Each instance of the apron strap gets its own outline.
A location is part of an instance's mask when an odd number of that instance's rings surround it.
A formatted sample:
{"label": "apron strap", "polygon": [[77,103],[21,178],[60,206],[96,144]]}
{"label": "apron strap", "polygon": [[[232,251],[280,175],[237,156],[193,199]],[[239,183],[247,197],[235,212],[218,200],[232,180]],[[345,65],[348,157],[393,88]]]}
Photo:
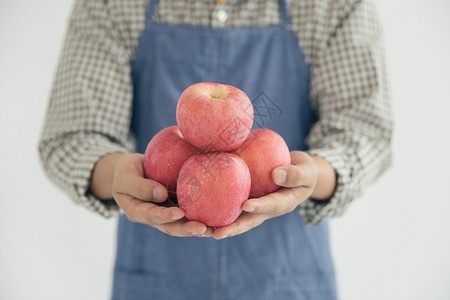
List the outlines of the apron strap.
{"label": "apron strap", "polygon": [[291,21],[288,7],[286,1],[287,0],[280,0],[279,4],[280,8],[280,15],[282,20],[282,24],[289,26],[291,25]]}
{"label": "apron strap", "polygon": [[158,4],[158,0],[149,0],[149,4],[148,6],[147,13],[146,17],[148,21],[153,21],[154,16],[156,11],[156,8]]}

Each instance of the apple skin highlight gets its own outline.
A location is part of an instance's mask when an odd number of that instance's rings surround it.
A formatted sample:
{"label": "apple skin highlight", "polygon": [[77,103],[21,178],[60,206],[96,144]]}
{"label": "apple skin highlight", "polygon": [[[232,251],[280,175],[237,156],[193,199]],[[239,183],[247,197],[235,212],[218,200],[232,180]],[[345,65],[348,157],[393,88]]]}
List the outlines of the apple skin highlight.
{"label": "apple skin highlight", "polygon": [[235,221],[242,212],[241,206],[248,198],[251,185],[250,172],[244,161],[238,156],[231,153],[217,152],[215,153],[207,153],[191,156],[184,164],[179,174],[177,190],[178,202],[179,206],[185,211],[187,219],[201,222],[212,227],[222,227],[230,224]]}
{"label": "apple skin highlight", "polygon": [[254,113],[252,103],[244,92],[235,87],[227,85],[215,83],[202,82],[192,85],[182,92],[177,105],[176,116],[178,127],[187,141],[198,148],[208,151],[230,151],[238,147],[247,137],[251,130],[253,123]]}
{"label": "apple skin highlight", "polygon": [[251,186],[250,197],[255,198],[260,197],[275,191],[280,187],[273,182],[272,175],[273,169],[280,166],[291,164],[291,159],[289,149],[283,138],[277,133],[269,129],[254,129],[249,135],[242,145],[235,150],[233,152],[243,159],[249,168],[251,176]]}
{"label": "apple skin highlight", "polygon": [[164,185],[168,190],[170,196],[175,196],[177,183],[177,178],[180,170],[185,161],[190,157],[201,152],[201,150],[193,146],[184,139],[183,136],[177,126],[172,126],[164,129],[157,133],[151,140],[147,146],[144,156],[143,164],[144,174],[146,178],[154,180]]}
{"label": "apple skin highlight", "polygon": [[241,206],[249,198],[257,198],[276,191],[280,187],[273,182],[272,175],[274,168],[292,163],[289,149],[283,138],[277,133],[268,129],[252,129],[254,113],[252,104],[243,91],[228,85],[213,83],[198,83],[189,87],[181,94],[176,111],[178,126],[167,127],[156,134],[149,143],[144,154],[143,167],[145,177],[156,181],[166,186],[171,197],[177,197],[178,204],[184,211],[187,219],[201,222],[212,227],[222,227],[233,223],[242,212]]}

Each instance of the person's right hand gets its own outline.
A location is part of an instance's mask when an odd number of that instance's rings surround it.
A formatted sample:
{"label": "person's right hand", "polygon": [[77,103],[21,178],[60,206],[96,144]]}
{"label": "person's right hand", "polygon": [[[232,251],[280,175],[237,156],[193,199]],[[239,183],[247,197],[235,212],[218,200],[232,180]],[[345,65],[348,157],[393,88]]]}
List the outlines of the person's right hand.
{"label": "person's right hand", "polygon": [[[192,236],[212,236],[212,228],[208,227],[204,224],[196,221],[190,221],[184,218],[185,213],[181,208],[174,206],[164,206],[160,204],[166,201],[168,197],[168,191],[161,183],[144,178],[143,165],[143,154],[133,154],[117,153],[109,157],[114,164],[112,184],[112,196],[131,222],[136,222],[146,224],[155,228],[168,235],[181,237]],[[104,158],[108,159],[108,155]]]}

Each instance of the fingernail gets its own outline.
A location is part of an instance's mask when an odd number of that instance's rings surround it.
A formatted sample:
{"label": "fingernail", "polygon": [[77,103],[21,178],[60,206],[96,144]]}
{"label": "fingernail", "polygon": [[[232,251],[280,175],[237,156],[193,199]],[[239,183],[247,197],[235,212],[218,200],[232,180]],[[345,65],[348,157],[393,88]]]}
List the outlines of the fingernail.
{"label": "fingernail", "polygon": [[165,194],[163,190],[159,188],[154,188],[153,193],[153,199],[156,200],[161,200],[161,201],[165,200]]}
{"label": "fingernail", "polygon": [[255,210],[255,208],[253,207],[250,207],[243,209],[244,211],[249,212],[254,212]]}
{"label": "fingernail", "polygon": [[286,170],[280,169],[281,170],[276,170],[274,175],[275,183],[280,185],[286,182],[287,174]]}

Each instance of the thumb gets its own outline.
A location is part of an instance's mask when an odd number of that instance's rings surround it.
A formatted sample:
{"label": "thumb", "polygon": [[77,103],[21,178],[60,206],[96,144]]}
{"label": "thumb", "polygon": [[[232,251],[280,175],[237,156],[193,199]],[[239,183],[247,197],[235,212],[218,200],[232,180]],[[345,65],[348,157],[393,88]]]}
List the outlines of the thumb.
{"label": "thumb", "polygon": [[283,187],[297,187],[301,186],[310,187],[314,185],[317,178],[317,169],[314,164],[299,164],[295,165],[288,165],[282,166],[275,168],[272,172],[272,178],[275,184],[279,185]]}
{"label": "thumb", "polygon": [[303,176],[302,172],[298,166],[290,165],[286,165],[279,167],[275,168],[272,172],[272,178],[275,184],[276,184],[283,187],[297,187],[301,185]]}

